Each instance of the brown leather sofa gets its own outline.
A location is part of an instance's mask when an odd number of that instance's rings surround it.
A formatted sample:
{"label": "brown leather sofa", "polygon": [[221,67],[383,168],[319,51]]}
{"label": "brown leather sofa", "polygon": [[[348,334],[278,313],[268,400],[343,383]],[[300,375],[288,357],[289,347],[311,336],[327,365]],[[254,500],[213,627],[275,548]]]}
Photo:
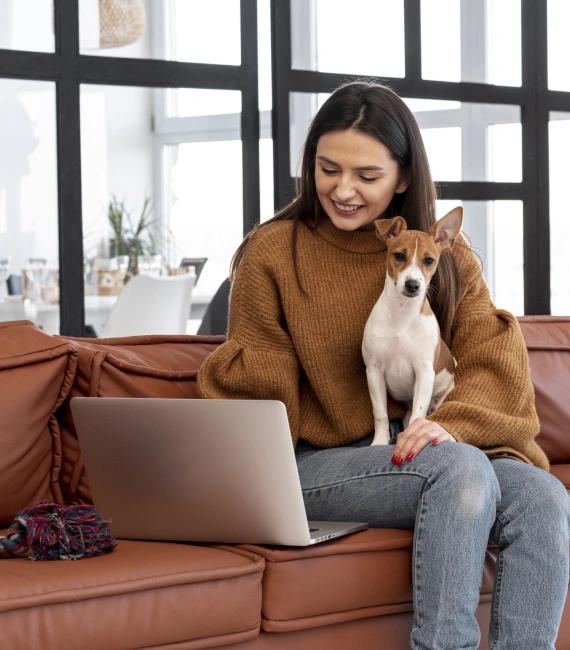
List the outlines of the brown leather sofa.
{"label": "brown leather sofa", "polygon": [[[314,650],[365,649],[401,650],[408,648],[412,617],[411,557],[412,531],[390,529],[373,529],[309,548],[181,544],[120,540],[113,553],[81,561],[30,562],[23,558],[0,560],[0,640],[6,650],[102,650],[231,648],[249,650],[293,648]],[[0,435],[0,527],[5,529],[16,511],[44,497],[64,503],[89,503],[91,496],[69,408],[71,396],[196,397],[195,378],[201,362],[223,341],[223,337],[141,337],[109,340],[75,339],[47,336],[27,321],[0,323],[0,393],[2,400]],[[570,318],[526,317],[520,321],[528,348],[541,426],[539,441],[551,460],[553,473],[570,488]],[[485,649],[496,551],[490,546],[484,572],[478,616],[483,630],[481,647]],[[570,605],[566,608],[556,649],[570,650]]]}

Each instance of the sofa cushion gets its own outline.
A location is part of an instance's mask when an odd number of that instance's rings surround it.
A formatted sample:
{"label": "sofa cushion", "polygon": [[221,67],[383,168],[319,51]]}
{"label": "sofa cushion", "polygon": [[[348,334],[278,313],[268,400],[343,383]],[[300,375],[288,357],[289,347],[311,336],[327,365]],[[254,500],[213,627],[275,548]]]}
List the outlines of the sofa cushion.
{"label": "sofa cushion", "polygon": [[59,561],[33,562],[20,558],[1,561],[3,583],[10,586],[0,592],[0,628],[2,632],[2,646],[11,650],[80,648],[84,650],[119,650],[154,647],[185,642],[184,648],[208,648],[254,638],[259,632],[261,604],[261,583],[264,561],[260,557],[244,551],[179,544],[119,540],[116,549],[109,554],[80,561]]}
{"label": "sofa cushion", "polygon": [[568,399],[568,386],[570,382],[570,317],[534,316],[519,317],[520,326],[528,349],[532,382],[534,387],[537,411],[540,422],[540,433],[536,440],[546,454],[551,463],[570,463],[570,399]]}
{"label": "sofa cushion", "polygon": [[[411,566],[413,531],[392,529],[371,529],[323,543],[301,548],[264,547],[240,544],[240,548],[264,557],[266,561],[263,584],[262,629],[272,632],[285,632],[316,627],[374,616],[412,611],[413,605]],[[489,547],[485,563],[481,592],[483,601],[490,600],[493,586],[495,554],[493,548]]]}
{"label": "sofa cushion", "polygon": [[556,464],[550,466],[550,472],[563,483],[569,493],[570,493],[570,464]]}
{"label": "sofa cushion", "polygon": [[66,337],[57,337],[76,348],[78,356],[78,366],[75,380],[68,398],[57,414],[63,455],[60,485],[66,501],[72,503],[92,503],[91,495],[75,430],[69,402],[71,398],[78,396],[99,397],[126,397],[197,398],[196,377],[201,364],[209,354],[226,339],[222,336],[139,336],[110,339],[81,339]]}
{"label": "sofa cushion", "polygon": [[39,328],[29,321],[0,322],[0,393],[1,397],[0,430],[0,524],[10,522],[17,511],[43,499],[62,501],[58,483],[61,460],[61,450],[54,413],[63,401],[71,388],[75,371],[77,356],[75,350],[66,342],[44,334]]}

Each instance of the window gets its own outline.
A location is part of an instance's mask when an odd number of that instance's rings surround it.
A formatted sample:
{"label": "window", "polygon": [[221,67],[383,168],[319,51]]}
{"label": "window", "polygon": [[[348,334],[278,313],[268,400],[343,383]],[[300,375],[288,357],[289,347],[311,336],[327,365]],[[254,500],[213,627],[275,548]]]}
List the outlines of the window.
{"label": "window", "polygon": [[[485,276],[498,306],[528,314],[568,313],[570,305],[563,281],[569,271],[563,244],[568,239],[565,191],[570,107],[570,78],[566,64],[570,18],[566,0],[441,1],[421,0],[353,0],[349,17],[341,0],[221,0],[215,4],[181,0],[141,0],[147,28],[134,40],[111,43],[104,34],[99,0],[25,0],[0,0],[0,96],[11,119],[0,119],[11,128],[2,142],[15,144],[10,161],[26,160],[26,170],[13,163],[0,181],[0,275],[10,257],[10,273],[23,276],[34,258],[36,277],[47,275],[44,303],[52,305],[44,325],[56,331],[59,308],[61,333],[83,335],[86,306],[83,297],[93,291],[95,259],[109,247],[108,204],[114,196],[136,214],[152,196],[153,236],[161,245],[164,264],[176,267],[181,257],[209,257],[197,287],[208,298],[227,272],[231,255],[244,234],[293,198],[300,149],[311,117],[334,88],[358,75],[384,80],[406,100],[418,119],[440,194],[439,210],[462,202],[466,216],[464,228],[482,257]],[[374,38],[381,24],[385,38]],[[18,184],[11,177],[20,169]],[[225,194],[216,191],[224,182]]]}
{"label": "window", "polygon": [[[19,86],[50,86],[52,107],[29,115],[36,133],[42,130],[41,144],[29,163],[48,147],[47,124],[52,119],[51,155],[60,154],[57,160],[42,159],[36,175],[26,178],[26,206],[13,206],[14,193],[0,187],[0,235],[13,227],[15,209],[22,225],[29,216],[36,225],[39,248],[21,246],[23,256],[49,258],[48,266],[59,276],[61,302],[49,330],[81,337],[92,315],[92,300],[101,290],[98,272],[123,263],[117,255],[110,259],[112,232],[108,216],[109,205],[122,205],[134,218],[140,214],[148,197],[151,211],[150,248],[160,248],[164,267],[178,266],[182,257],[209,257],[197,287],[210,297],[228,273],[231,255],[245,233],[259,220],[260,130],[257,72],[257,0],[221,0],[215,4],[170,0],[142,1],[121,34],[116,28],[122,21],[108,15],[109,8],[95,0],[70,3],[59,0],[31,0],[25,3],[1,0],[0,9],[0,92],[15,82],[1,78],[19,76]],[[213,191],[215,176],[224,174],[218,161],[223,159],[229,197]],[[43,107],[37,96],[31,113]],[[0,259],[7,259],[4,247],[0,247]],[[25,49],[40,53],[26,57]],[[39,202],[33,211],[27,203]],[[34,12],[35,21],[29,21],[30,10]],[[122,11],[119,2],[112,11]],[[216,244],[228,239],[224,248]]]}
{"label": "window", "polygon": [[[386,82],[408,103],[419,123],[442,204],[455,205],[460,202],[466,207],[464,228],[484,262],[484,273],[495,303],[518,314],[548,314],[552,310],[569,309],[560,302],[561,281],[550,275],[550,251],[552,247],[552,272],[562,264],[562,257],[556,258],[555,243],[562,240],[564,218],[548,214],[561,201],[549,198],[548,111],[570,112],[570,93],[551,93],[546,86],[547,70],[551,88],[570,91],[565,53],[570,17],[564,0],[551,0],[547,3],[480,0],[459,3],[454,0],[367,4],[366,20],[377,26],[383,19],[389,26],[387,38],[399,40],[389,63],[378,51],[361,57],[362,48],[352,46],[351,36],[334,52],[339,32],[331,27],[341,14],[327,15],[318,0],[273,2],[274,19],[274,138],[275,202],[279,207],[292,199],[302,144],[312,116],[333,89],[360,74]],[[548,25],[550,60],[539,42]],[[551,175],[550,193],[561,192],[562,182],[554,189]],[[557,153],[560,169],[565,168]]]}

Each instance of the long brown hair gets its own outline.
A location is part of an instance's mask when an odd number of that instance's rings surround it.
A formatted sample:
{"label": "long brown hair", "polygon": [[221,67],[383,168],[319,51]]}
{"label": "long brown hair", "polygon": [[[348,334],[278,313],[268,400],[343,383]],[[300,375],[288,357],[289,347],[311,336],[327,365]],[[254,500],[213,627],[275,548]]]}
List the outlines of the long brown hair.
{"label": "long brown hair", "polygon": [[[383,218],[400,215],[405,219],[409,229],[427,232],[436,221],[435,202],[437,195],[419,128],[413,114],[401,98],[389,88],[381,84],[357,81],[346,84],[334,91],[315,116],[309,128],[303,151],[301,175],[297,182],[297,197],[272,218],[255,227],[245,238],[232,259],[231,274],[233,279],[250,239],[257,230],[277,221],[293,220],[292,248],[295,273],[300,289],[304,292],[299,276],[297,264],[297,236],[299,220],[304,222],[311,230],[315,229],[323,218],[327,218],[316,192],[315,179],[315,160],[318,141],[323,134],[335,130],[346,130],[351,128],[374,137],[386,146],[399,165],[403,177],[410,180],[408,187],[402,194],[395,194]],[[431,282],[430,303],[439,323],[443,338],[449,341],[456,308],[461,292],[460,277],[452,255],[442,255]]]}

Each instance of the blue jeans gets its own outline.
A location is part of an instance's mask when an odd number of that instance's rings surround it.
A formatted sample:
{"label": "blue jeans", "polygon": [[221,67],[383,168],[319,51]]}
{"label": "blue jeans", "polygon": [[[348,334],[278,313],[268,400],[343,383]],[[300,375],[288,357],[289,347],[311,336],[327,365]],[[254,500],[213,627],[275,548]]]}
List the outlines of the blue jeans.
{"label": "blue jeans", "polygon": [[414,529],[413,575],[414,613],[411,646],[414,650],[474,650],[479,646],[480,632],[475,616],[479,598],[485,552],[489,540],[499,547],[493,597],[489,642],[491,650],[554,650],[568,586],[569,572],[568,558],[570,499],[562,483],[545,471],[512,459],[489,460],[479,449],[466,444],[450,442],[427,446],[411,461],[399,467],[391,462],[394,445],[371,447],[372,434],[354,444],[339,448],[317,449],[302,441],[297,446],[296,457],[308,518],[315,520],[366,521],[373,527]]}

